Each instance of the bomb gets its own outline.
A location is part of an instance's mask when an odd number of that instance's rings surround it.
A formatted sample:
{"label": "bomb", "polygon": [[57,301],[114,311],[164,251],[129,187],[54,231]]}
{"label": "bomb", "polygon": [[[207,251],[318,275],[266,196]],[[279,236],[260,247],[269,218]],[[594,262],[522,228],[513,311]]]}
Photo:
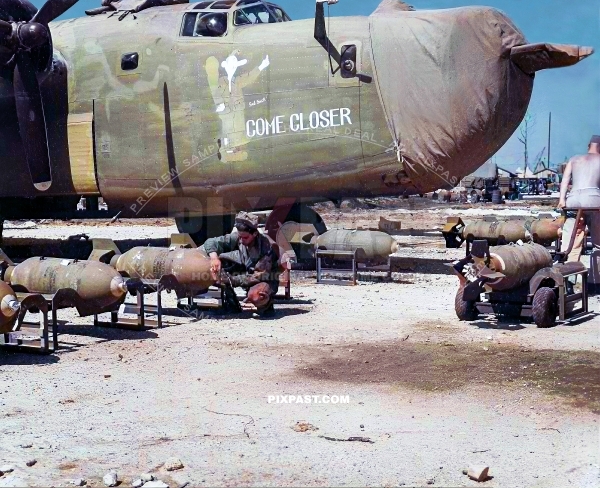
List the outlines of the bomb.
{"label": "bomb", "polygon": [[330,230],[316,237],[312,241],[316,249],[334,251],[356,251],[357,261],[362,262],[379,263],[383,263],[387,262],[389,255],[395,253],[398,248],[397,242],[389,235],[383,232],[363,230]]}
{"label": "bomb", "polygon": [[91,257],[108,263],[121,274],[133,278],[138,278],[144,280],[159,280],[165,276],[169,275],[175,278],[177,282],[176,292],[180,298],[187,296],[193,296],[210,287],[215,282],[211,274],[210,259],[201,249],[191,249],[175,246],[169,248],[153,247],[135,247],[122,254],[113,241],[106,239],[98,239],[93,241],[94,250]]}
{"label": "bomb", "polygon": [[473,279],[484,275],[489,271],[503,274],[504,276],[485,283],[488,288],[493,291],[504,291],[516,288],[528,282],[539,270],[552,266],[553,262],[550,252],[540,244],[531,244],[498,246],[489,248],[489,257],[479,258],[473,257],[473,264],[467,266],[471,267],[467,272]]}
{"label": "bomb", "polygon": [[0,281],[0,333],[4,334],[10,332],[18,316],[18,313],[20,309],[20,304],[13,290],[7,283]]}
{"label": "bomb", "polygon": [[534,242],[545,246],[550,244],[562,236],[562,229],[566,220],[563,216],[557,219],[536,219],[529,221],[530,233]]}
{"label": "bomb", "polygon": [[80,314],[84,316],[111,310],[123,300],[127,291],[127,286],[123,277],[115,270],[106,264],[94,261],[83,261],[55,258],[33,257],[17,265],[11,264],[7,267],[3,275],[3,281],[9,284],[16,291],[53,295],[62,290],[72,290],[65,293],[71,306],[76,306]]}
{"label": "bomb", "polygon": [[449,218],[442,232],[449,248],[459,247],[465,240],[469,242],[476,240],[487,240],[490,245],[499,245],[519,242],[532,242],[544,245],[549,245],[560,237],[564,223],[564,218],[552,219],[548,218],[542,219],[537,219],[487,222],[483,221],[466,224],[459,218]]}

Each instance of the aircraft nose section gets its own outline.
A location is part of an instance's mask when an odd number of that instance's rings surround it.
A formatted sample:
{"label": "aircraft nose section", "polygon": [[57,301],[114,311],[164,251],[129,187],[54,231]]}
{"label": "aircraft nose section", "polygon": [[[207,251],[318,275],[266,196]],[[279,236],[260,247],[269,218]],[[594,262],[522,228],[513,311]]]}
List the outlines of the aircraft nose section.
{"label": "aircraft nose section", "polygon": [[396,144],[399,158],[407,175],[416,187],[424,192],[433,189],[456,186],[461,178],[480,166],[504,144],[520,123],[527,109],[533,86],[533,78],[511,61],[511,49],[527,43],[524,36],[502,12],[485,6],[434,11],[420,11],[381,15],[373,14],[370,18],[374,76],[389,127]]}

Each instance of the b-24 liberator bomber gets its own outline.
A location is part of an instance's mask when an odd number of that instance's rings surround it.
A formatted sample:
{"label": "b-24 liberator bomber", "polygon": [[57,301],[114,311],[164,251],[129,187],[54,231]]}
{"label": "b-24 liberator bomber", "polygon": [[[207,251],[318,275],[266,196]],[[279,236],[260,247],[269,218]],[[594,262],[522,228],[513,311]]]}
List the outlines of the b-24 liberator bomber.
{"label": "b-24 liberator bomber", "polygon": [[526,114],[536,71],[575,64],[594,50],[571,45],[531,44],[502,12],[485,6],[420,12],[397,0],[386,0],[368,17],[325,17],[325,6],[338,0],[317,0],[315,19],[292,21],[280,6],[261,0],[105,0],[83,18],[53,22],[78,0],[48,0],[39,11],[27,0],[0,0],[0,162],[4,176],[0,181],[0,218],[67,217],[82,196],[94,203],[102,196],[111,210],[125,217],[176,216],[183,232],[190,221],[199,229],[198,238],[221,232],[211,225],[238,210],[261,210],[284,204],[362,197],[416,194],[453,186],[488,159],[507,141]]}

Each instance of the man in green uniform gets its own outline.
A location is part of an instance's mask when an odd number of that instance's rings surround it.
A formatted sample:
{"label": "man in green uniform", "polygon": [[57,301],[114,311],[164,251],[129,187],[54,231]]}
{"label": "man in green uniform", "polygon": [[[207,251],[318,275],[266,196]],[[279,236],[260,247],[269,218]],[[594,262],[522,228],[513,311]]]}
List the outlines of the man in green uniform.
{"label": "man in green uniform", "polygon": [[229,284],[233,287],[243,287],[249,292],[242,306],[243,309],[255,311],[262,315],[273,313],[273,298],[278,291],[280,270],[278,260],[277,245],[258,231],[258,217],[241,211],[235,218],[235,232],[219,237],[208,239],[202,246],[211,259],[211,272],[215,280]]}

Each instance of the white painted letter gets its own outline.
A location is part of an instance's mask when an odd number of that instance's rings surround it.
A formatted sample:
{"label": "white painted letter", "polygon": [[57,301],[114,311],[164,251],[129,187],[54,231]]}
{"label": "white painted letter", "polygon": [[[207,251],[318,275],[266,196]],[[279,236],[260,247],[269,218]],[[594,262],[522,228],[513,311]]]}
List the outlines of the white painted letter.
{"label": "white painted letter", "polygon": [[315,129],[319,128],[319,113],[315,111],[310,113],[310,127],[311,129]]}
{"label": "white painted letter", "polygon": [[350,114],[351,110],[347,108],[341,108],[340,111],[341,121],[341,125],[344,125],[344,119],[347,119],[348,122],[347,122],[350,126],[352,123],[352,122],[350,118]]}
{"label": "white painted letter", "polygon": [[330,112],[330,126],[332,127],[336,127],[340,125],[341,124],[336,124],[334,120],[334,117],[339,117],[339,113],[337,114],[335,113],[340,111],[338,110],[340,109],[332,109]]}
{"label": "white painted letter", "polygon": [[309,130],[309,127],[304,126],[304,114],[300,114],[300,124],[301,130]]}
{"label": "white painted letter", "polygon": [[299,118],[299,114],[292,114],[290,117],[290,129],[294,132],[296,132],[300,130],[299,123],[298,124]]}
{"label": "white painted letter", "polygon": [[283,127],[283,116],[277,116],[275,119],[276,134],[277,133],[284,133],[286,132],[284,128]]}
{"label": "white painted letter", "polygon": [[321,128],[328,128],[330,124],[329,121],[329,111],[325,110],[324,110],[320,112],[320,117],[321,121],[320,124]]}
{"label": "white painted letter", "polygon": [[256,124],[255,121],[251,120],[248,120],[246,124],[246,129],[247,137],[251,138],[255,136],[257,134],[256,133],[253,127],[251,130],[251,123],[255,128]]}
{"label": "white painted letter", "polygon": [[256,122],[256,135],[260,136],[264,136],[265,134],[266,129],[265,124],[266,126],[264,119],[258,119]]}

